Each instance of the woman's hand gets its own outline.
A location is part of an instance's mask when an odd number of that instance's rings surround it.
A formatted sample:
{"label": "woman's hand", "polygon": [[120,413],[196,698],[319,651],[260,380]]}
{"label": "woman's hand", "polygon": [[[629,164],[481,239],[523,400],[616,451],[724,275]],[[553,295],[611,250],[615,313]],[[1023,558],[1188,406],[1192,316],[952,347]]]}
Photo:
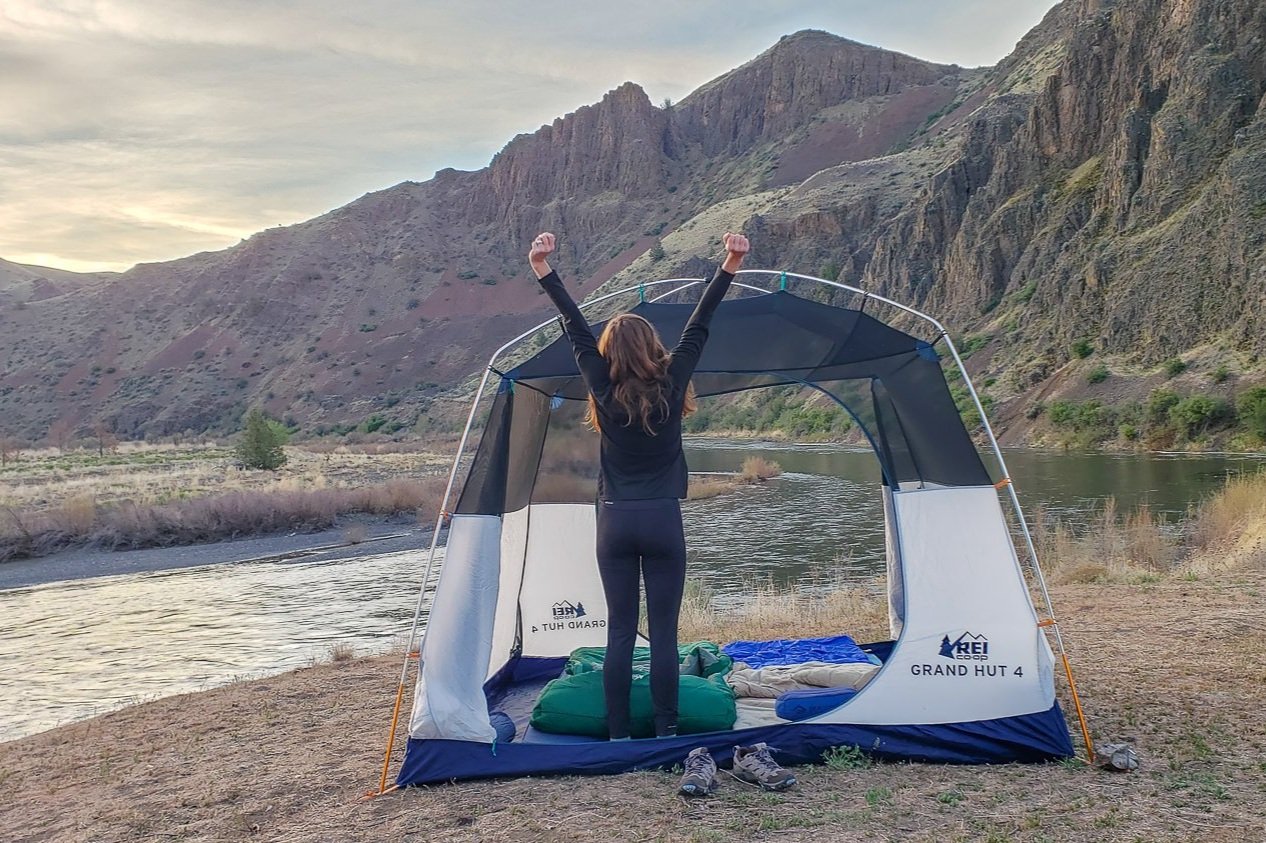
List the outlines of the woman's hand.
{"label": "woman's hand", "polygon": [[549,274],[551,270],[546,258],[555,251],[556,239],[554,234],[547,232],[542,232],[533,240],[528,257],[530,263],[538,278],[542,278]]}
{"label": "woman's hand", "polygon": [[738,272],[746,255],[750,250],[750,244],[748,238],[741,234],[727,233],[723,237],[723,242],[726,252],[726,256],[721,268],[726,272],[733,274]]}

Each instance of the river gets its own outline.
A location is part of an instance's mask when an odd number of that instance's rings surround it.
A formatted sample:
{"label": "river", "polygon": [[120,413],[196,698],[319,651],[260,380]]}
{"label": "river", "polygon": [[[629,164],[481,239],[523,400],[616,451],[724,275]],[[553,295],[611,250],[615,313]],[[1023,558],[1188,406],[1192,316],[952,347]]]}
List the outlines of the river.
{"label": "river", "polygon": [[[146,699],[214,687],[237,678],[280,672],[324,658],[334,644],[349,645],[360,652],[386,649],[408,632],[426,553],[410,551],[317,562],[299,560],[237,563],[64,581],[0,591],[0,740],[12,739]],[[871,452],[828,445],[754,445],[695,440],[688,448],[693,471],[734,471],[751,454],[777,461],[785,472],[776,480],[684,506],[691,577],[706,582],[718,601],[737,605],[754,580],[809,588],[873,577],[883,566],[883,538],[877,467]],[[1005,454],[1022,503],[1030,513],[1039,507],[1075,524],[1085,524],[1108,495],[1125,511],[1142,502],[1177,520],[1195,500],[1218,488],[1226,474],[1260,467],[1260,458],[1236,455],[1113,455],[1009,449]]]}

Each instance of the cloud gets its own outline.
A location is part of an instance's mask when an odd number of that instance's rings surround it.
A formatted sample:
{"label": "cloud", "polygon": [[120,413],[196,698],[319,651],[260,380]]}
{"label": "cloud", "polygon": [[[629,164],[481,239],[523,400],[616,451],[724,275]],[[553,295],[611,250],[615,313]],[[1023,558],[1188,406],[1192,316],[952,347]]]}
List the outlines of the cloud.
{"label": "cloud", "polygon": [[820,4],[775,0],[703,0],[671,5],[604,2],[468,0],[462,4],[408,0],[215,0],[8,0],[0,9],[0,202],[0,257],[66,267],[113,269],[227,246],[261,228],[310,218],[367,192],[409,179],[426,179],[439,167],[478,168],[511,138],[592,101],[627,79],[641,83],[654,100],[676,98],[751,58],[791,31],[815,27],[933,60],[966,64],[993,63],[1041,16],[1050,0],[920,0],[883,4],[860,0]]}

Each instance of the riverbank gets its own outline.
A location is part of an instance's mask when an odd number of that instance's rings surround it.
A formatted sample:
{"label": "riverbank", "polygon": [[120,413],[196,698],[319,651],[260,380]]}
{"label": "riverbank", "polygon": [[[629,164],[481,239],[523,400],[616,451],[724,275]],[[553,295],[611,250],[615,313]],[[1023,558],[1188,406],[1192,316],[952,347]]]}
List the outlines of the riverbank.
{"label": "riverbank", "polygon": [[79,547],[41,557],[13,560],[0,564],[0,590],[26,587],[54,582],[199,567],[220,564],[301,559],[313,562],[335,561],[368,554],[381,554],[420,548],[429,541],[433,527],[421,525],[413,514],[399,514],[392,516],[352,515],[336,517],[333,527],[306,533],[292,532],[197,544],[118,551]]}
{"label": "riverbank", "polygon": [[[1260,802],[1266,789],[1266,730],[1259,716],[1266,700],[1266,626],[1259,610],[1266,573],[1260,566],[1194,578],[1177,572],[1151,582],[1058,585],[1053,594],[1095,740],[1132,741],[1143,767],[1131,775],[1101,772],[1076,763],[971,767],[857,762],[797,769],[801,784],[784,794],[760,794],[726,777],[714,797],[685,803],[675,796],[676,775],[663,771],[590,778],[517,779],[413,789],[365,802],[356,799],[377,783],[399,660],[391,656],[343,660],[195,694],[167,698],[0,745],[0,782],[17,797],[0,803],[0,826],[13,841],[425,840],[429,841],[730,840],[1098,841],[1108,839],[1239,841],[1266,837]],[[726,629],[872,634],[882,631],[882,612],[862,595],[847,594],[809,610],[803,600],[766,603],[764,616],[688,612],[685,631],[725,638]]]}
{"label": "riverbank", "polygon": [[162,446],[133,445],[109,452],[45,450],[10,459],[0,471],[0,561],[49,557],[72,548],[89,557],[97,550],[125,551],[195,545],[254,536],[327,531],[353,518],[412,516],[430,523],[439,509],[449,458],[401,443],[399,451],[286,448],[287,464],[277,471],[249,471],[238,468],[232,452],[214,445]]}

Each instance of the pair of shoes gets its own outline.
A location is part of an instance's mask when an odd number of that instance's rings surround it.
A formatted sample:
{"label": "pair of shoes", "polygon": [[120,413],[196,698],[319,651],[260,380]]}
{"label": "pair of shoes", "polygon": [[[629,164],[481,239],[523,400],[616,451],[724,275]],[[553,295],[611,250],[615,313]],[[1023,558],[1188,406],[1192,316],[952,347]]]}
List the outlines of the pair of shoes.
{"label": "pair of shoes", "polygon": [[[784,790],[796,784],[796,777],[773,761],[770,748],[764,742],[748,747],[735,747],[732,774],[741,781],[772,791]],[[685,796],[700,796],[710,794],[716,787],[717,766],[706,747],[699,747],[689,752],[684,765],[685,769],[678,791]]]}
{"label": "pair of shoes", "polygon": [[679,784],[679,793],[686,796],[702,796],[710,794],[715,788],[717,783],[717,766],[706,747],[698,747],[689,753],[684,763],[684,773]]}
{"label": "pair of shoes", "polygon": [[794,774],[778,765],[772,758],[770,746],[762,742],[749,747],[734,747],[732,774],[740,780],[752,784],[759,785],[762,789],[772,791],[782,791],[796,784],[797,780]]}

